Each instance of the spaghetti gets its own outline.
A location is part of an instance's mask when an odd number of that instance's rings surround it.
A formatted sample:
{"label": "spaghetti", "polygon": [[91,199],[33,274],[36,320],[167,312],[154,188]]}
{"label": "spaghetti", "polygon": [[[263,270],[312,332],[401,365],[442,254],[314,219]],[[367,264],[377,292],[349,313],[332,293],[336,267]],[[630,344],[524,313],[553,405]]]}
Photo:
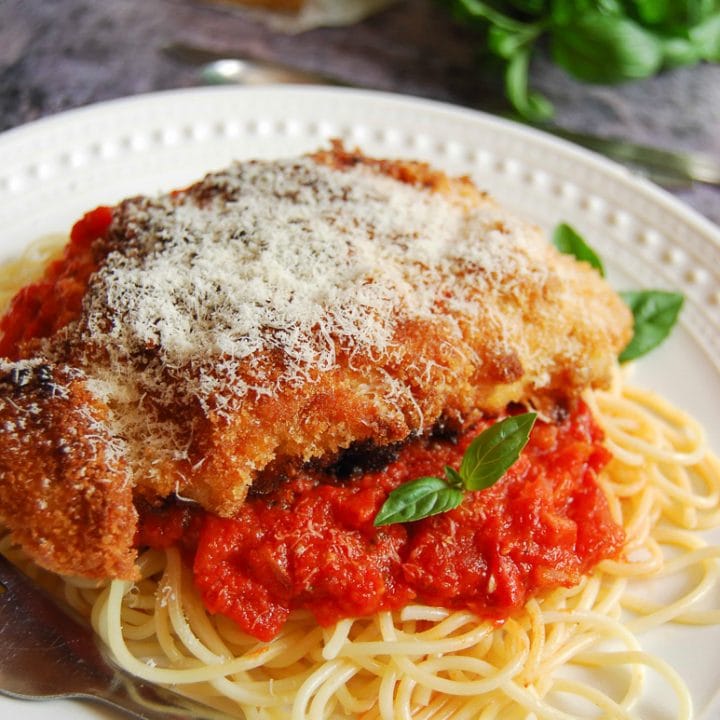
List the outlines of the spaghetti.
{"label": "spaghetti", "polygon": [[0,274],[0,308],[4,310],[18,290],[41,276],[47,265],[61,254],[68,239],[63,235],[51,235],[40,238],[30,244],[18,258],[3,262]]}

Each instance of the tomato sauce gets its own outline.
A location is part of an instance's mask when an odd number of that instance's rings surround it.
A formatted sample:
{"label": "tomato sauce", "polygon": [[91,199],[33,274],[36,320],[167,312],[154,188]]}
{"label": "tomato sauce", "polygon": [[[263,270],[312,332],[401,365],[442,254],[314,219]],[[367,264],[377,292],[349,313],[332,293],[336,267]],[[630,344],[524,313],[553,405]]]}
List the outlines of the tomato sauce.
{"label": "tomato sauce", "polygon": [[[310,609],[321,625],[403,606],[412,601],[451,608],[467,608],[484,617],[501,620],[521,608],[530,597],[559,586],[573,586],[602,559],[617,556],[624,541],[623,531],[611,518],[606,500],[595,479],[610,457],[587,407],[581,404],[566,421],[556,424],[537,422],[522,456],[500,481],[487,490],[467,493],[462,504],[452,511],[415,522],[375,528],[372,521],[391,490],[405,482],[426,475],[442,476],[444,465],[458,467],[466,446],[485,428],[481,425],[452,442],[448,440],[417,440],[403,447],[385,469],[342,480],[319,472],[302,473],[268,495],[250,499],[235,518],[229,520],[189,509],[145,514],[139,543],[166,545],[182,541],[193,562],[196,584],[209,611],[228,615],[250,634],[267,642],[279,632],[292,609]],[[187,525],[193,527],[192,542],[187,541]]]}
{"label": "tomato sauce", "polygon": [[49,264],[41,279],[22,288],[14,297],[8,310],[0,320],[0,357],[19,359],[20,345],[23,341],[49,336],[79,316],[83,299],[90,276],[98,266],[92,244],[107,232],[112,220],[112,208],[101,206],[88,213],[72,227],[70,240],[61,258]]}

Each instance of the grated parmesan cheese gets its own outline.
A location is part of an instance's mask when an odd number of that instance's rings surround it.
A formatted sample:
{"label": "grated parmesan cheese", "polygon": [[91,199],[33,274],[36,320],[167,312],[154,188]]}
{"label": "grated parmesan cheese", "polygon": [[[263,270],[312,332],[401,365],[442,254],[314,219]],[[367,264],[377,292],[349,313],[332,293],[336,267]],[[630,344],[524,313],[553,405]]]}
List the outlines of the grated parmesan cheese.
{"label": "grated parmesan cheese", "polygon": [[[208,176],[181,204],[174,195],[129,201],[123,205],[124,233],[93,280],[85,302],[84,340],[107,351],[114,370],[121,375],[130,358],[140,358],[150,348],[159,361],[144,371],[145,389],[156,394],[173,377],[172,394],[198,398],[203,407],[221,411],[249,393],[272,394],[285,383],[294,384],[335,366],[338,352],[382,357],[391,351],[396,324],[408,318],[428,318],[438,311],[438,300],[445,288],[455,311],[472,316],[475,307],[463,297],[461,268],[483,268],[472,276],[473,286],[527,274],[530,244],[540,242],[532,233],[520,232],[489,203],[470,210],[440,194],[386,177],[363,166],[340,172],[308,160],[236,163],[227,171]],[[260,360],[267,352],[281,353],[283,370],[279,377],[265,378]],[[257,371],[254,380],[248,378],[248,369]],[[242,361],[244,375],[237,374]]]}

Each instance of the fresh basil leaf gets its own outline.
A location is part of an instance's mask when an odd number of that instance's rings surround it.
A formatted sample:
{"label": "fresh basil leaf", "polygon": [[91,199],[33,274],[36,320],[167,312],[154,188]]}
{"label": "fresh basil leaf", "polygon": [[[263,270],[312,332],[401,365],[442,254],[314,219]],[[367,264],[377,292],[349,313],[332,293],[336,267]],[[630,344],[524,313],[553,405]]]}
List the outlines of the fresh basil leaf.
{"label": "fresh basil leaf", "polygon": [[596,4],[595,0],[551,0],[551,7],[549,11],[549,19],[552,24],[561,25],[571,22],[576,17],[580,16],[584,13],[596,10]]}
{"label": "fresh basil leaf", "polygon": [[620,295],[631,310],[634,318],[634,336],[619,357],[620,362],[627,362],[645,354],[661,343],[667,336],[677,320],[684,301],[683,296],[678,293],[655,290],[621,292]]}
{"label": "fresh basil leaf", "polygon": [[459,472],[449,466],[445,467],[446,480],[436,477],[422,477],[404,484],[392,491],[374,519],[375,526],[414,521],[450,510],[461,504],[465,490],[479,490],[489,487],[502,477],[507,470],[517,459],[528,438],[537,414],[532,412],[506,418],[487,429],[471,442],[463,457]]}
{"label": "fresh basil leaf", "polygon": [[699,55],[702,59],[716,62],[720,62],[720,11],[715,16],[690,29],[690,36],[696,47]]}
{"label": "fresh basil leaf", "polygon": [[546,98],[529,91],[528,68],[530,57],[542,36],[547,35],[554,60],[578,79],[590,82],[609,83],[651,76],[663,68],[694,64],[700,60],[720,62],[720,0],[440,0],[458,20],[478,30],[478,38],[484,50],[505,61],[505,90],[508,98],[518,112],[528,120],[540,122],[553,116],[553,107]]}
{"label": "fresh basil leaf", "polygon": [[663,17],[652,22],[642,17],[641,13],[634,12],[635,7],[638,2],[648,2],[652,5],[652,0],[625,0],[630,6],[628,14],[636,17],[640,15],[640,20],[648,25],[652,25],[663,30],[669,30],[676,33],[686,31],[690,28],[701,23],[716,14],[720,9],[720,4],[715,0],[666,0],[666,10]]}
{"label": "fresh basil leaf", "polygon": [[561,223],[555,229],[553,235],[553,243],[560,252],[573,256],[578,260],[586,262],[598,271],[601,276],[605,277],[605,271],[602,261],[592,248],[588,245],[580,234],[576,230],[566,223]]}
{"label": "fresh basil leaf", "polygon": [[464,495],[463,490],[449,486],[443,479],[435,477],[422,477],[399,486],[390,493],[374,520],[374,525],[377,526],[414,521],[450,510],[461,504]]}
{"label": "fresh basil leaf", "polygon": [[463,457],[459,471],[466,488],[470,490],[479,490],[489,487],[502,477],[516,460],[529,439],[529,435],[537,416],[533,411],[519,415],[508,417],[485,430],[469,445]]}
{"label": "fresh basil leaf", "polygon": [[571,74],[581,80],[596,83],[609,83],[650,76],[660,69],[663,57],[661,44],[656,37],[629,18],[593,12],[583,14],[564,26],[551,32],[551,48],[554,60]]}
{"label": "fresh basil leaf", "polygon": [[619,16],[626,14],[620,0],[596,0],[596,5],[599,12],[606,15]]}
{"label": "fresh basil leaf", "polygon": [[663,22],[668,16],[670,8],[670,0],[634,0],[633,4],[635,12],[641,21],[645,24],[651,25]]}
{"label": "fresh basil leaf", "polygon": [[680,18],[689,26],[697,25],[710,18],[720,13],[720,3],[716,0],[685,0],[685,3],[677,3],[679,10],[684,5],[686,10],[685,16]]}

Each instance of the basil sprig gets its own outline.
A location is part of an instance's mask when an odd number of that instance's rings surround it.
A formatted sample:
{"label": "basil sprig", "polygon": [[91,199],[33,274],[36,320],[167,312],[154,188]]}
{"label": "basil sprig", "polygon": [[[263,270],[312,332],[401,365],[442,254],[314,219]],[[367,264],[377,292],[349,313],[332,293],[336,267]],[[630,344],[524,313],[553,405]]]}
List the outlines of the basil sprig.
{"label": "basil sprig", "polygon": [[[619,292],[621,297],[633,314],[633,337],[618,357],[622,363],[641,357],[664,341],[676,323],[685,298],[680,293],[651,289],[649,290]],[[587,262],[604,277],[604,267],[598,255],[572,227],[565,223],[560,223],[553,232],[553,244],[562,252],[573,256],[579,260]]]}
{"label": "basil sprig", "polygon": [[391,492],[375,518],[374,525],[379,526],[414,521],[450,510],[461,504],[466,490],[481,490],[489,487],[499,480],[518,458],[527,441],[537,416],[533,411],[503,419],[484,431],[470,443],[462,459],[459,471],[446,465],[444,478],[428,476],[405,483]]}

